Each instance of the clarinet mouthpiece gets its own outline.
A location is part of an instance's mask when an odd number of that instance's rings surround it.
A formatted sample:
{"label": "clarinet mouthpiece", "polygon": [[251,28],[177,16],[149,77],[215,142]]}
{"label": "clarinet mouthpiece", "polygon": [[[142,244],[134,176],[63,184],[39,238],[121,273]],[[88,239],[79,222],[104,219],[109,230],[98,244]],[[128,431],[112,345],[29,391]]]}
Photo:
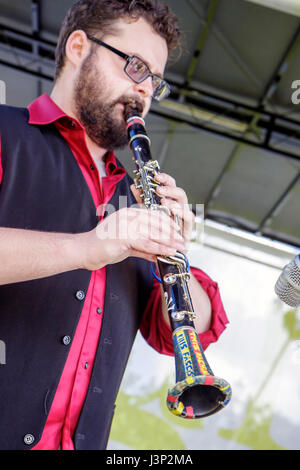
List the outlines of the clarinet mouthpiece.
{"label": "clarinet mouthpiece", "polygon": [[143,111],[143,107],[142,104],[132,99],[131,98],[125,106],[124,114],[125,120],[126,121],[132,117],[135,116],[141,116]]}

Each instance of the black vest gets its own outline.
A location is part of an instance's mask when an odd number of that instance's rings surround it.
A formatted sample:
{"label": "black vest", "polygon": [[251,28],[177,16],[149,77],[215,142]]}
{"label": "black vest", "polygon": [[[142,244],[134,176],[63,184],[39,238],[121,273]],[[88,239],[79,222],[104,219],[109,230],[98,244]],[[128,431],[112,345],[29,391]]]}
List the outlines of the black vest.
{"label": "black vest", "polygon": [[[41,279],[0,286],[0,339],[6,345],[6,363],[0,365],[0,449],[24,450],[32,448],[40,439],[71,345],[67,339],[74,337],[84,302],[76,293],[80,291],[87,292],[92,272],[84,270],[77,270]],[[86,182],[72,152],[54,125],[28,125],[28,109],[0,106],[0,123],[3,178],[0,187],[0,226],[52,232],[77,233],[92,230],[98,223],[95,206]],[[107,266],[107,279],[103,323],[91,380],[85,401],[73,439],[76,450],[89,449],[106,449],[116,397],[124,371],[153,283],[149,262],[136,258],[128,258],[122,262]],[[129,206],[135,202],[129,187],[132,181],[127,175],[118,184],[115,192],[109,203],[118,208],[119,195],[127,195]]]}

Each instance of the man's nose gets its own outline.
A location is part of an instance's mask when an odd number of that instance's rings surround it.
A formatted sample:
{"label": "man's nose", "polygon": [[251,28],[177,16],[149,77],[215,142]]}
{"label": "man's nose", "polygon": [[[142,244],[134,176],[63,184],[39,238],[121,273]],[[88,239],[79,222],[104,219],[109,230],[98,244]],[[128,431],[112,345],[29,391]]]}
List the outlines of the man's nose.
{"label": "man's nose", "polygon": [[149,76],[147,79],[142,82],[138,84],[135,84],[135,91],[141,94],[143,98],[152,97],[153,93],[153,85],[152,78]]}

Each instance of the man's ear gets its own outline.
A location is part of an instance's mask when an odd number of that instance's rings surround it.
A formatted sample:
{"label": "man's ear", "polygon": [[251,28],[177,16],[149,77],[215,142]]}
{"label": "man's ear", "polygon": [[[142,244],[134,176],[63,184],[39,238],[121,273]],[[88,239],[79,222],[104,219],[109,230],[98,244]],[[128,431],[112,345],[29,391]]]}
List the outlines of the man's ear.
{"label": "man's ear", "polygon": [[65,52],[67,59],[71,63],[76,69],[88,55],[90,51],[91,44],[87,37],[85,32],[82,30],[77,30],[72,32],[68,38],[66,45]]}

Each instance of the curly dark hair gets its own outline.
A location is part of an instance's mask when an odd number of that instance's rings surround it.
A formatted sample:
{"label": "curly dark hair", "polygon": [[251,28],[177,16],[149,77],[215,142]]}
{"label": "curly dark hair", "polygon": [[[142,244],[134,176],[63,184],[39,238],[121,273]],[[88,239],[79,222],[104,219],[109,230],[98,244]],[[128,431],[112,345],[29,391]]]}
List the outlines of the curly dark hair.
{"label": "curly dark hair", "polygon": [[96,35],[100,38],[106,34],[113,32],[113,23],[120,18],[127,18],[132,20],[136,20],[142,17],[151,25],[156,32],[166,40],[169,54],[177,49],[180,50],[180,32],[177,17],[172,13],[167,5],[157,0],[79,0],[68,11],[62,25],[59,36],[56,51],[56,61],[55,80],[57,79],[65,63],[65,49],[68,38],[73,31],[78,30],[82,30],[91,35]]}

